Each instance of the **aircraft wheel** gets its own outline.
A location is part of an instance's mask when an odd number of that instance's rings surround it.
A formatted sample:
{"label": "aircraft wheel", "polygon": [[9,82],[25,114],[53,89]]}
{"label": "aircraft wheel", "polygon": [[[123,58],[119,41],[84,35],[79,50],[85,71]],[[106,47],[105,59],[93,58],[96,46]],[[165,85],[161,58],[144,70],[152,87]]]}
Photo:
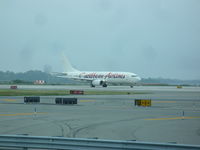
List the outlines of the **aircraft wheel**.
{"label": "aircraft wheel", "polygon": [[95,87],[92,83],[91,86],[91,87]]}
{"label": "aircraft wheel", "polygon": [[107,87],[107,84],[104,84],[101,86],[106,87]]}

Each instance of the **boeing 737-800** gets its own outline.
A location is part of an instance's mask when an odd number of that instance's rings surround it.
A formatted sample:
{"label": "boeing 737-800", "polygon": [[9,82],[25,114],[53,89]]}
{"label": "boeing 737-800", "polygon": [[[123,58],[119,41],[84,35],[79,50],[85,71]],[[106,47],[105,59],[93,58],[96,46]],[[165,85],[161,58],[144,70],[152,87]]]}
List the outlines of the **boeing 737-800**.
{"label": "boeing 737-800", "polygon": [[127,86],[133,87],[137,82],[141,80],[141,78],[137,75],[133,73],[127,72],[104,72],[86,71],[80,71],[72,67],[68,60],[65,57],[65,65],[66,72],[61,73],[57,73],[57,77],[67,78],[77,80],[87,81],[90,82],[91,87],[99,86],[106,87],[110,84],[114,84],[121,85],[119,84],[125,85],[129,85]]}

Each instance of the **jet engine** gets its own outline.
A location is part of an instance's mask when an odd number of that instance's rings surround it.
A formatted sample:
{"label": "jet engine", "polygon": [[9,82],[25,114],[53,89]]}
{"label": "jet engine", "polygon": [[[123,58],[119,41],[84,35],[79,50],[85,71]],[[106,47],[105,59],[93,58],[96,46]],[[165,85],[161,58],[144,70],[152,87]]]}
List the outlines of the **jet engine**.
{"label": "jet engine", "polygon": [[107,87],[107,85],[105,81],[99,80],[93,80],[91,83],[92,88],[93,87],[101,85],[101,86],[106,87]]}

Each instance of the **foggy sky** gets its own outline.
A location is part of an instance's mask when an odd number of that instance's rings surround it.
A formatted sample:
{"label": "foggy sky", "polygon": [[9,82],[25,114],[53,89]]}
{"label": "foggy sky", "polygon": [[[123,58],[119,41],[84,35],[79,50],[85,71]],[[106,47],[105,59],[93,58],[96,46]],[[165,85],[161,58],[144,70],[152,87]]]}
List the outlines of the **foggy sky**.
{"label": "foggy sky", "polygon": [[0,71],[7,71],[22,72],[30,70],[41,70],[50,69],[55,72],[60,72],[64,71],[61,55],[64,52],[67,57],[77,69],[87,71],[124,71],[133,72],[142,77],[156,77],[186,79],[200,79],[200,0],[0,0]]}

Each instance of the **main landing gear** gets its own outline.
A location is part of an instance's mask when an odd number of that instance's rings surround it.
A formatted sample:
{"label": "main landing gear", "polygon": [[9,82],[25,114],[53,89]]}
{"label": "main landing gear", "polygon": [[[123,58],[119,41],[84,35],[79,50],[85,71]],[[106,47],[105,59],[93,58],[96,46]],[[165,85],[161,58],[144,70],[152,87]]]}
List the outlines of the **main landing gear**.
{"label": "main landing gear", "polygon": [[92,84],[89,86],[94,87],[96,86]]}
{"label": "main landing gear", "polygon": [[107,87],[107,84],[103,84],[102,87]]}
{"label": "main landing gear", "polygon": [[[107,84],[103,83],[105,84],[102,84],[102,87],[107,87]],[[91,84],[90,85],[91,87],[95,87],[95,85]]]}

